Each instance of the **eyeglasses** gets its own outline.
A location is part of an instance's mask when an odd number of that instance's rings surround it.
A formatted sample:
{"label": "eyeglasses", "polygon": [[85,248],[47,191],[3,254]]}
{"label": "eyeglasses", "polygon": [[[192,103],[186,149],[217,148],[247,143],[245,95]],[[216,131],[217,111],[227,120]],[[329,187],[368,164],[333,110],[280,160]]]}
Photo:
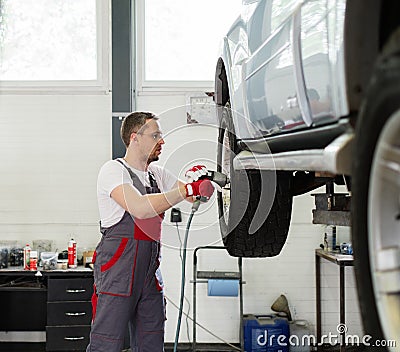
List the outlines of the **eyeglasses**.
{"label": "eyeglasses", "polygon": [[150,135],[154,141],[158,141],[162,139],[163,138],[163,134],[161,132],[147,133],[142,133],[138,132],[138,134],[145,135]]}

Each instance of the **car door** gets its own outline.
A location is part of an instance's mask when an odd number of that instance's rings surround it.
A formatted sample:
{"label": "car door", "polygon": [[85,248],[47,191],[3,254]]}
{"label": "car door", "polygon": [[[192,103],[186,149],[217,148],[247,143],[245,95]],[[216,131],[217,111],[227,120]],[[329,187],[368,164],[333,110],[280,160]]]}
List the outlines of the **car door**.
{"label": "car door", "polygon": [[343,52],[344,20],[346,0],[309,0],[302,5],[301,12],[301,35],[300,39],[302,67],[307,98],[310,110],[310,115],[313,125],[319,125],[331,122],[339,117],[342,113],[343,109],[342,102],[343,91],[345,87],[344,79]]}
{"label": "car door", "polygon": [[301,0],[262,0],[247,24],[248,44],[251,55],[243,66],[243,93],[245,102],[244,107],[246,117],[265,135],[270,134],[291,128],[298,128],[305,125],[298,102],[294,66],[293,27],[293,19]]}
{"label": "car door", "polygon": [[221,55],[227,68],[227,75],[229,79],[229,88],[230,102],[232,110],[232,118],[234,122],[235,130],[238,139],[242,139],[251,138],[254,133],[254,129],[248,122],[245,117],[245,107],[246,103],[244,98],[243,69],[244,64],[251,55],[248,36],[248,22],[257,11],[259,6],[263,6],[262,3],[265,0],[242,0],[242,9],[240,15],[232,25],[224,39],[223,48]]}

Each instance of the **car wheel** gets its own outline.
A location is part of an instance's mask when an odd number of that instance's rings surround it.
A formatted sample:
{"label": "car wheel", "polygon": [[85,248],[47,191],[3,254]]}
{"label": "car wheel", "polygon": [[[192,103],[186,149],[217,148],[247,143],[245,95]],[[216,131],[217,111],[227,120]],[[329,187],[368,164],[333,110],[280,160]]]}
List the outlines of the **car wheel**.
{"label": "car wheel", "polygon": [[286,241],[290,223],[292,204],[292,199],[290,187],[292,178],[291,173],[283,172],[252,170],[233,170],[233,159],[240,152],[233,125],[230,106],[228,102],[224,107],[220,107],[219,120],[220,121],[217,162],[217,170],[228,175],[230,182],[218,194],[219,219],[222,238],[229,254],[238,257],[269,257],[279,255]]}
{"label": "car wheel", "polygon": [[[400,205],[400,31],[397,31],[385,48],[377,64],[375,72],[366,96],[365,103],[361,110],[356,129],[356,135],[353,176],[353,185],[352,234],[354,247],[355,269],[361,311],[363,318],[365,332],[375,339],[384,339],[394,340],[400,343]],[[376,346],[371,349],[377,350]]]}

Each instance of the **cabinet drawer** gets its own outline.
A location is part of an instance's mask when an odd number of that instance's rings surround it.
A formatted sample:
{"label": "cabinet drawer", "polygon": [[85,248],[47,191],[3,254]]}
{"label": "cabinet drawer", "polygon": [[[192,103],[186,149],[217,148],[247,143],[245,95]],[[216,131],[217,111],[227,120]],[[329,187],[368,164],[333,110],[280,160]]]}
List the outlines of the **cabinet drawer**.
{"label": "cabinet drawer", "polygon": [[75,326],[71,327],[46,327],[46,351],[85,351],[87,346],[89,342],[90,326]]}
{"label": "cabinet drawer", "polygon": [[90,325],[91,321],[92,311],[92,307],[90,302],[86,301],[75,301],[71,302],[51,302],[47,303],[47,325],[53,326],[58,325]]}
{"label": "cabinet drawer", "polygon": [[93,278],[73,278],[69,279],[48,279],[48,302],[61,301],[81,301],[90,300],[93,292]]}

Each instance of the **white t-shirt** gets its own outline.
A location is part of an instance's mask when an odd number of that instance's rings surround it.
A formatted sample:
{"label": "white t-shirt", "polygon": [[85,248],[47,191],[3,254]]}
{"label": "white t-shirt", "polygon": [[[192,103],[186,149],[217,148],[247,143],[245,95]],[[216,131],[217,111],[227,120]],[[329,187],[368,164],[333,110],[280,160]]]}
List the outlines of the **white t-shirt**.
{"label": "white t-shirt", "polygon": [[[110,160],[103,165],[99,172],[97,184],[97,194],[101,225],[107,228],[119,222],[125,213],[125,209],[120,206],[115,200],[111,198],[111,192],[118,186],[124,184],[129,184],[134,188],[132,184],[132,180],[127,169],[119,162],[115,160]],[[161,192],[166,192],[176,187],[178,179],[171,172],[151,163],[147,169],[152,172],[159,188]],[[119,159],[136,174],[144,186],[150,186],[150,183],[147,171],[138,170],[131,167],[123,159]]]}

